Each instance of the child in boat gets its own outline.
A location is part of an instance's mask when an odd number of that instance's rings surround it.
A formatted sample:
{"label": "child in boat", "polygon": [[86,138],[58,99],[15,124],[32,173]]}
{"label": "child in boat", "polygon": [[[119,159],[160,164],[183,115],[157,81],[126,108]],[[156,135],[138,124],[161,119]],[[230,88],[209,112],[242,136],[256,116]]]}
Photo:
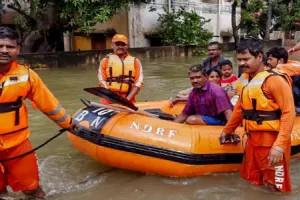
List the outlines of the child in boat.
{"label": "child in boat", "polygon": [[232,103],[234,106],[238,98],[237,93],[237,84],[238,78],[237,76],[233,74],[233,68],[232,64],[230,60],[225,60],[220,62],[220,68],[222,75],[219,81],[220,84],[227,93]]}
{"label": "child in boat", "polygon": [[[193,89],[193,87],[192,87],[185,90],[180,91],[173,100],[173,98],[170,98],[170,105],[172,108],[174,104],[180,102],[185,102],[187,100],[190,93]],[[221,76],[221,72],[219,70],[215,69],[209,69],[207,72],[209,81],[213,82],[219,85],[219,81]]]}

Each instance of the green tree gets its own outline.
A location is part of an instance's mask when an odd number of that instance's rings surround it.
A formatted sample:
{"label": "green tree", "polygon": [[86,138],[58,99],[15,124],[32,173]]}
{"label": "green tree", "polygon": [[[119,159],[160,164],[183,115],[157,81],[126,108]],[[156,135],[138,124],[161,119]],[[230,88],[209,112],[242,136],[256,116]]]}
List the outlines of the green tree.
{"label": "green tree", "polygon": [[277,23],[275,27],[277,30],[290,31],[299,31],[300,29],[300,1],[296,0],[295,1],[287,0],[276,0],[273,7],[277,9],[275,10],[276,14],[276,21]]}
{"label": "green tree", "polygon": [[20,26],[23,41],[24,41],[23,47],[24,52],[46,52],[58,50],[62,50],[62,33],[67,31],[72,32],[79,29],[80,31],[88,34],[92,32],[91,27],[98,23],[104,22],[110,19],[116,12],[127,10],[132,2],[136,5],[142,3],[146,3],[151,0],[10,0],[8,4],[8,8],[12,9],[19,13],[16,21]]}
{"label": "green tree", "polygon": [[233,34],[235,45],[236,47],[239,42],[239,37],[238,32],[242,27],[242,19],[237,25],[236,16],[237,8],[240,7],[241,7],[242,16],[244,13],[242,12],[246,12],[246,11],[248,0],[229,0],[232,2],[231,7],[231,21]]}
{"label": "green tree", "polygon": [[260,24],[260,18],[265,12],[264,4],[264,0],[248,0],[246,5],[244,9],[242,10],[241,19],[241,27],[246,30],[247,35],[250,36],[256,37],[260,34],[262,30],[259,24]]}
{"label": "green tree", "polygon": [[179,10],[173,10],[169,12],[165,7],[164,14],[159,14],[159,20],[158,18],[159,25],[157,29],[157,34],[161,37],[164,44],[167,45],[173,45],[186,46],[193,45],[199,47],[205,47],[210,39],[212,38],[213,34],[203,27],[205,24],[210,21],[200,16],[194,12],[190,12],[186,11],[182,6]]}
{"label": "green tree", "polygon": [[300,1],[296,0],[247,0],[246,5],[244,9],[242,8],[241,28],[246,29],[247,35],[256,37],[260,36],[266,40],[270,39],[268,34],[274,30],[293,31],[300,30],[300,12],[299,14],[300,6]]}

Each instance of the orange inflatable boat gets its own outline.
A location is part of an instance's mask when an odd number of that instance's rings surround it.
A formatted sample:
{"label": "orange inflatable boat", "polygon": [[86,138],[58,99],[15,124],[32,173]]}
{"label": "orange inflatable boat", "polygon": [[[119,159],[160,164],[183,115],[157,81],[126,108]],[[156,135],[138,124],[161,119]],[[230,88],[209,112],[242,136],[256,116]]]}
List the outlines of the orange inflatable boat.
{"label": "orange inflatable boat", "polygon": [[[164,176],[187,177],[202,175],[207,173],[236,171],[239,170],[243,155],[243,146],[246,142],[246,137],[243,138],[243,142],[237,145],[233,144],[220,145],[219,138],[223,126],[205,126],[180,124],[167,120],[175,114],[180,114],[185,104],[177,104],[172,108],[169,107],[169,101],[153,101],[134,104],[139,108],[151,113],[155,114],[161,118],[152,118],[134,113],[126,112],[120,112],[99,107],[85,107],[76,112],[72,118],[82,126],[74,133],[68,132],[68,138],[75,148],[102,163],[118,168],[133,170],[153,174],[159,174]],[[292,136],[292,149],[291,153],[293,157],[300,156],[300,117],[297,117],[294,126]],[[242,139],[243,133],[243,127],[239,127],[236,132]]]}

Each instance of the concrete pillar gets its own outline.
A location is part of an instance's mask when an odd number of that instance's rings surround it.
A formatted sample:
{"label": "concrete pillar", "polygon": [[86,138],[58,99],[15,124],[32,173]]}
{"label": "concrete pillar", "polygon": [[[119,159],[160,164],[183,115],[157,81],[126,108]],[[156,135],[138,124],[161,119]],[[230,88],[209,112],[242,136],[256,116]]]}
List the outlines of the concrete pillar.
{"label": "concrete pillar", "polygon": [[285,38],[285,32],[283,30],[281,33],[282,45],[280,46],[285,46],[286,45]]}
{"label": "concrete pillar", "polygon": [[130,48],[134,48],[135,46],[135,41],[136,33],[135,35],[136,30],[134,29],[136,29],[135,24],[135,19],[134,14],[135,16],[135,10],[133,2],[130,9],[128,12],[128,32],[129,46]]}
{"label": "concrete pillar", "polygon": [[71,51],[72,49],[72,44],[71,40],[72,40],[71,36],[69,32],[64,32],[66,33],[63,33],[64,48],[64,51]]}

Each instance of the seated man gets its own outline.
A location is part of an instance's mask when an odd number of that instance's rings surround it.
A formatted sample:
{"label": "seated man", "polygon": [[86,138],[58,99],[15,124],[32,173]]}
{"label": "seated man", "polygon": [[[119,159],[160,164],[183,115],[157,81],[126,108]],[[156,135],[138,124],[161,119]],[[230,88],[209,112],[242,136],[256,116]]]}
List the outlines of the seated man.
{"label": "seated man", "polygon": [[[173,98],[170,98],[170,107],[173,107],[176,103],[181,102],[186,102],[188,98],[189,95],[193,89],[193,87],[192,87],[185,90],[180,91],[173,100]],[[221,76],[221,72],[216,69],[210,69],[206,71],[207,77],[208,75],[208,80],[215,83],[219,85],[219,81]]]}
{"label": "seated man", "polygon": [[185,107],[181,114],[177,116],[174,122],[182,123],[185,122],[192,125],[225,125],[227,120],[229,120],[232,112],[232,105],[226,92],[223,88],[216,84],[208,80],[206,72],[202,65],[193,65],[188,72],[193,89],[189,96]]}

